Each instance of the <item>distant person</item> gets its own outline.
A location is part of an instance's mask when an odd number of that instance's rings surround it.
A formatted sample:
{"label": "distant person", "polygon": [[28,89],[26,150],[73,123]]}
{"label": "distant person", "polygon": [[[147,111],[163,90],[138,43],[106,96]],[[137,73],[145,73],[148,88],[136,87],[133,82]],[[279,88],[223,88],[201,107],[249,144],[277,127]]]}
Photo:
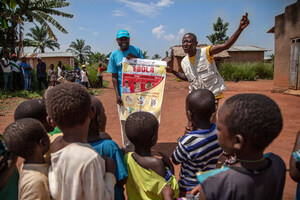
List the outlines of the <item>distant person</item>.
{"label": "distant person", "polygon": [[66,78],[65,77],[65,73],[67,72],[63,71],[62,70],[61,75],[57,80],[57,81],[59,84],[63,83],[68,82]]}
{"label": "distant person", "polygon": [[82,65],[81,76],[81,81],[82,85],[84,85],[88,90],[89,88],[89,81],[88,77],[89,79],[89,74],[87,70],[85,65]]}
{"label": "distant person", "polygon": [[14,90],[22,90],[22,86],[21,82],[22,78],[21,67],[21,63],[18,58],[16,54],[12,54],[11,56],[12,60],[10,62],[12,68],[13,76],[13,86]]}
{"label": "distant person", "polygon": [[28,64],[26,62],[26,57],[22,57],[21,69],[22,69],[24,77],[24,86],[25,90],[29,91],[30,90],[31,82],[31,73],[32,67]]}
{"label": "distant person", "polygon": [[81,79],[82,79],[81,74],[81,70],[76,70],[75,79],[75,83],[77,83],[82,84]]}
{"label": "distant person", "polygon": [[105,131],[106,123],[106,116],[104,108],[100,100],[96,96],[91,96],[92,101],[92,105],[95,111],[95,115],[91,121],[89,127],[88,141],[93,148],[102,156],[106,156],[110,158],[114,161],[116,165],[116,169],[114,174],[117,182],[114,189],[115,193],[115,200],[125,200],[124,191],[124,185],[126,182],[128,176],[126,166],[122,152],[118,145],[113,141]]}
{"label": "distant person", "polygon": [[57,79],[57,75],[56,71],[54,67],[54,64],[50,64],[50,68],[48,70],[48,74],[51,85],[51,86],[55,86],[56,84]]}
{"label": "distant person", "polygon": [[293,151],[290,158],[290,162],[289,166],[290,168],[289,173],[291,178],[296,182],[297,182],[297,186],[296,191],[295,200],[299,200],[300,198],[300,131],[298,131],[296,138],[296,139]]}
{"label": "distant person", "polygon": [[[217,111],[219,100],[224,97],[223,91],[227,90],[223,79],[219,73],[213,58],[213,56],[223,51],[229,49],[233,45],[240,35],[245,28],[249,25],[248,14],[243,15],[238,28],[234,34],[223,44],[219,45],[204,47],[200,49],[196,48],[198,43],[196,35],[192,33],[187,33],[183,36],[182,41],[182,47],[184,51],[187,55],[182,59],[181,66],[184,72],[185,73],[180,73],[169,67],[167,67],[167,72],[171,73],[183,80],[189,82],[189,92],[201,88],[210,90],[215,95],[216,105],[216,111]],[[216,123],[216,115],[214,114],[212,118],[212,122]],[[189,125],[187,125],[187,129],[189,129]]]}
{"label": "distant person", "polygon": [[3,57],[0,61],[3,73],[4,91],[5,95],[7,91],[7,88],[8,86],[11,92],[13,89],[13,84],[12,86],[13,80],[13,75],[11,66],[9,56],[9,54],[6,50],[3,55]]}
{"label": "distant person", "polygon": [[213,93],[211,91],[204,89],[198,89],[191,92],[186,98],[186,113],[188,120],[192,126],[191,132],[188,133],[179,140],[177,146],[172,155],[172,160],[174,164],[181,164],[181,168],[179,176],[179,182],[180,196],[185,197],[187,193],[191,191],[198,183],[196,173],[199,171],[203,172],[215,169],[217,163],[222,151],[218,143],[217,130],[216,124],[210,121],[212,115],[215,111],[215,102]]}
{"label": "distant person", "polygon": [[48,171],[49,165],[45,163],[44,155],[48,150],[50,145],[50,141],[46,131],[43,125],[38,120],[31,118],[24,118],[14,122],[8,126],[5,130],[3,135],[5,143],[10,151],[19,156],[25,159],[20,169],[19,190],[19,199],[41,199],[45,200],[50,199],[50,194],[48,180]]}
{"label": "distant person", "polygon": [[44,84],[46,90],[48,87],[47,77],[46,68],[46,63],[42,61],[41,57],[38,57],[37,59],[38,63],[36,69],[37,69],[36,74],[37,75],[38,87],[39,91],[43,90],[42,89],[42,84]]}
{"label": "distant person", "polygon": [[61,61],[58,61],[58,65],[57,69],[58,73],[58,78],[62,77],[61,76],[61,73],[66,70],[64,65],[63,65]]}
{"label": "distant person", "polygon": [[265,150],[281,131],[283,126],[281,111],[277,104],[270,98],[264,95],[258,94],[238,94],[227,99],[218,113],[218,142],[225,153],[236,157],[236,161],[229,164],[224,164],[223,168],[212,170],[202,174],[200,173],[197,177],[200,184],[190,192],[194,195],[200,191],[200,199],[228,199],[263,200],[267,199],[278,200],[282,199],[286,176],[286,169],[284,161],[278,155],[271,153],[264,154]]}
{"label": "distant person", "polygon": [[[178,184],[174,174],[174,169],[172,164],[166,155],[162,154],[163,158],[161,159],[152,155],[151,148],[157,143],[159,123],[157,119],[153,114],[146,112],[136,112],[128,116],[125,124],[125,128],[127,136],[130,141],[134,146],[134,152],[130,152],[125,155],[125,159],[128,171],[128,176],[126,184],[126,190],[128,199],[150,199],[148,200],[157,199],[177,199],[179,193]],[[173,192],[166,194],[163,193],[169,191],[163,189],[169,185]]]}
{"label": "distant person", "polygon": [[94,111],[91,105],[91,98],[89,92],[84,86],[74,83],[67,82],[54,87],[46,93],[46,108],[49,120],[56,124],[64,135],[56,138],[52,146],[51,161],[51,165],[49,169],[49,185],[51,196],[55,199],[114,199],[114,188],[116,181],[114,176],[115,168],[114,162],[109,158],[100,157],[98,153],[88,144],[88,132],[90,121],[94,114]]}
{"label": "distant person", "polygon": [[104,68],[102,65],[102,63],[100,63],[98,67],[97,76],[99,80],[100,86],[100,88],[103,88],[103,73],[105,69]]}
{"label": "distant person", "polygon": [[[121,112],[123,104],[121,96],[122,94],[122,74],[123,76],[122,69],[123,71],[122,66],[123,58],[131,59],[132,58],[143,58],[143,56],[142,52],[138,47],[130,45],[130,36],[127,30],[119,30],[117,34],[116,40],[119,46],[120,47],[111,53],[113,54],[110,55],[107,72],[112,74],[112,80],[114,87],[116,95],[116,102],[118,106],[119,117],[121,116]],[[131,145],[126,136],[125,131],[125,126],[124,128],[125,121],[120,119],[121,124],[121,128],[122,140],[124,147],[125,151],[127,149],[128,151],[132,150],[133,145]]]}

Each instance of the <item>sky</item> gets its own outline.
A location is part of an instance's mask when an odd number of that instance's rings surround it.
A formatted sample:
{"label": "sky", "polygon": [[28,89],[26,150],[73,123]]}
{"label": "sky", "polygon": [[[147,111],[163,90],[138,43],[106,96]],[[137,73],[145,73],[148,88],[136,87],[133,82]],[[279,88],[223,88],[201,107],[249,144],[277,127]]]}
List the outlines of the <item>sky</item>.
{"label": "sky", "polygon": [[[59,10],[68,13],[73,14],[74,18],[53,17],[69,32],[65,35],[55,28],[53,29],[61,48],[55,52],[64,52],[68,49],[71,42],[77,39],[84,39],[86,45],[90,45],[93,52],[98,52],[107,54],[118,48],[116,41],[116,35],[119,29],[125,29],[129,31],[130,35],[130,44],[138,47],[143,51],[147,51],[147,55],[151,57],[155,54],[159,54],[162,58],[166,56],[166,51],[170,52],[170,48],[176,45],[180,45],[184,33],[192,32],[197,36],[199,44],[211,44],[206,36],[213,33],[213,25],[217,20],[218,16],[222,18],[224,23],[229,22],[227,34],[230,37],[237,29],[243,14],[248,13],[249,25],[242,33],[234,45],[252,45],[271,50],[265,55],[273,53],[274,49],[274,35],[266,32],[275,25],[275,16],[284,13],[285,7],[296,2],[298,0],[148,0],[68,0],[70,5]],[[25,33],[34,25],[27,23],[24,26]],[[33,48],[25,48],[25,53],[32,53]],[[52,50],[46,48],[46,52],[51,52]]]}

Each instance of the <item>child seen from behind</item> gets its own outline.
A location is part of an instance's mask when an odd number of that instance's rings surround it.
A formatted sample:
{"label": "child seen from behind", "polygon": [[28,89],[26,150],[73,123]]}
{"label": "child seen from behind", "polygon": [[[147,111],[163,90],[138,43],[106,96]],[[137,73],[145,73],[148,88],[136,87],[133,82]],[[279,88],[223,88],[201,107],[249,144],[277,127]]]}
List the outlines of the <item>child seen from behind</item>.
{"label": "child seen from behind", "polygon": [[102,156],[106,156],[110,158],[115,162],[116,166],[115,175],[117,182],[115,186],[115,199],[120,200],[125,199],[124,194],[124,185],[127,179],[127,171],[126,166],[122,152],[118,145],[112,140],[107,137],[108,136],[105,132],[106,122],[106,116],[104,108],[101,102],[97,97],[91,96],[92,101],[92,105],[95,111],[95,116],[92,118],[89,126],[88,141],[93,148]]}
{"label": "child seen from behind", "polygon": [[48,181],[48,171],[49,165],[45,163],[44,154],[49,150],[50,142],[47,133],[43,125],[38,120],[31,118],[24,118],[16,121],[9,125],[5,130],[3,135],[5,143],[10,151],[15,154],[25,159],[24,163],[21,167],[20,171],[19,188],[19,199],[25,200],[28,199],[50,199],[50,195]]}
{"label": "child seen from behind", "polygon": [[[125,131],[128,138],[135,148],[135,151],[125,155],[125,161],[127,165],[128,175],[126,186],[127,195],[128,199],[147,199],[151,200],[158,199],[170,199],[177,198],[179,192],[178,185],[175,177],[168,168],[174,168],[171,166],[167,166],[167,163],[151,154],[151,147],[156,144],[158,137],[158,130],[159,124],[155,116],[146,112],[135,112],[128,117],[125,123]],[[169,186],[173,189],[174,193],[169,195],[165,195],[165,190],[164,188]],[[165,159],[169,159],[166,156]]]}
{"label": "child seen from behind", "polygon": [[53,88],[46,93],[46,110],[52,124],[57,126],[62,131],[63,136],[56,138],[53,143],[51,157],[51,165],[49,169],[49,184],[51,195],[54,199],[114,199],[114,186],[116,182],[114,175],[115,165],[111,159],[107,158],[102,158],[87,142],[89,124],[94,115],[94,110],[91,105],[91,98],[89,92],[84,86],[74,83],[63,83]]}
{"label": "child seen from behind", "polygon": [[198,183],[196,173],[199,171],[207,171],[216,168],[219,157],[222,152],[217,140],[217,131],[216,124],[210,121],[212,115],[215,111],[215,99],[213,94],[211,91],[204,89],[197,89],[190,93],[186,98],[186,113],[188,120],[192,127],[192,131],[183,136],[178,143],[178,145],[172,155],[172,160],[174,164],[181,164],[181,170],[179,176],[179,181],[180,195],[181,197],[185,196],[187,192],[191,191]]}

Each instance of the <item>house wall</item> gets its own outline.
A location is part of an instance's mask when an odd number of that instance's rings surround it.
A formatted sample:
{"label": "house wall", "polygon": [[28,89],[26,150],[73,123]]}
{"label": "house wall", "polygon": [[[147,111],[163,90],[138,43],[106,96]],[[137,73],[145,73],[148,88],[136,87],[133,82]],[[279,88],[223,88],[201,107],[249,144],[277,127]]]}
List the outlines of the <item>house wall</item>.
{"label": "house wall", "polygon": [[264,61],[264,51],[251,51],[228,51],[230,58],[226,59],[227,62],[260,62]]}
{"label": "house wall", "polygon": [[184,57],[176,57],[178,56],[175,57],[171,60],[173,60],[173,69],[180,72],[184,72],[183,71],[181,67],[181,62],[183,58]]}
{"label": "house wall", "polygon": [[[75,66],[74,65],[74,58],[72,57],[45,57],[43,58],[42,56],[42,61],[46,63],[47,69],[50,67],[50,64],[54,64],[54,66],[56,66],[59,60],[60,61],[66,66],[67,65],[71,67]],[[35,56],[34,58],[30,57],[32,58],[27,58],[27,63],[33,67],[33,69],[36,69],[36,66],[38,62],[37,63],[37,59]]]}
{"label": "house wall", "polygon": [[285,8],[285,13],[275,17],[275,46],[274,69],[274,80],[273,91],[283,91],[289,89],[290,60],[291,48],[291,40],[295,38],[300,37],[300,1],[298,0],[297,3],[291,5]]}

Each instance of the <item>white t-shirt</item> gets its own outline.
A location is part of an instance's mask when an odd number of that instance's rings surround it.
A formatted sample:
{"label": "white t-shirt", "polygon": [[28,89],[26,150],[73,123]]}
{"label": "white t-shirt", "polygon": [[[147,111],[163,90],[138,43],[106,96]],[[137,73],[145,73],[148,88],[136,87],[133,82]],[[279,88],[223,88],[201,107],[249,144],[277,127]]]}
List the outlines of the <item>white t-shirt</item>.
{"label": "white t-shirt", "polygon": [[[8,73],[12,72],[11,65],[10,65],[7,67],[2,66],[2,63],[1,65],[3,72]],[[5,65],[9,64],[10,62],[10,60],[8,59],[2,58],[1,60],[3,61]]]}
{"label": "white t-shirt", "polygon": [[105,162],[93,148],[89,144],[79,143],[72,143],[60,150],[51,154],[51,165],[49,169],[49,185],[51,196],[55,199],[83,200],[102,199],[114,199],[114,187],[116,180],[112,173],[105,173]]}
{"label": "white t-shirt", "polygon": [[88,72],[86,71],[81,70],[81,72],[82,80],[80,81],[84,82],[88,82]]}

